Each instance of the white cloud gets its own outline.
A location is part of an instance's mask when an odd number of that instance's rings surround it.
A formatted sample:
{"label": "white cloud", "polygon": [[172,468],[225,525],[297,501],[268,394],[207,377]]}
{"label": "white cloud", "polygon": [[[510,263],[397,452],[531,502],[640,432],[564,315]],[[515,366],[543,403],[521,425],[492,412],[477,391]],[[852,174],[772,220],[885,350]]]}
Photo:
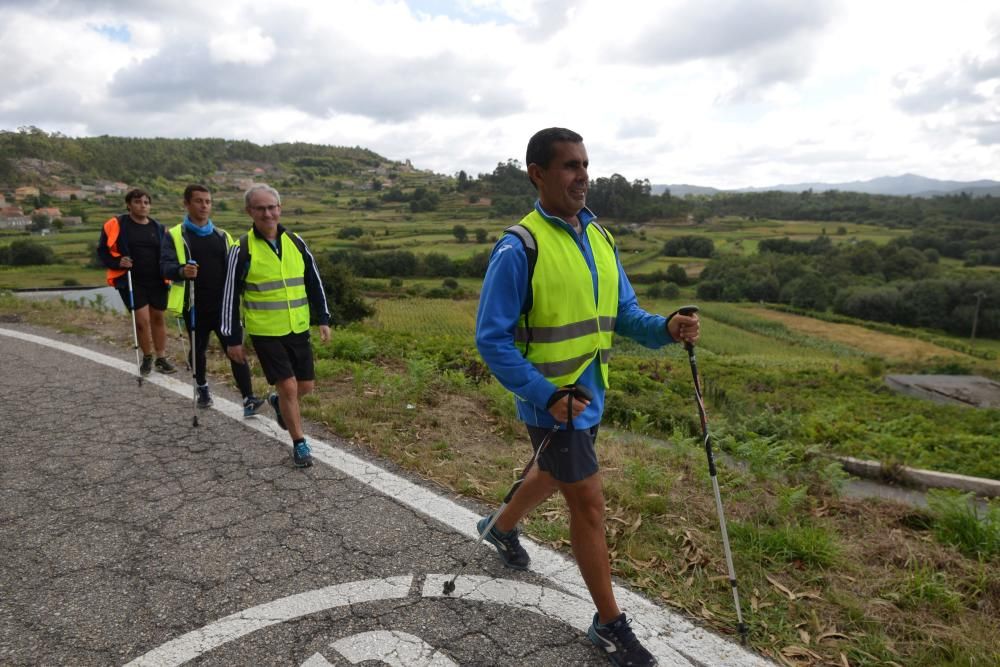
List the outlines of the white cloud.
{"label": "white cloud", "polygon": [[270,61],[275,55],[277,48],[273,39],[269,36],[265,35],[260,27],[254,26],[245,30],[212,35],[209,40],[209,53],[214,63],[229,63],[255,65],[261,65]]}

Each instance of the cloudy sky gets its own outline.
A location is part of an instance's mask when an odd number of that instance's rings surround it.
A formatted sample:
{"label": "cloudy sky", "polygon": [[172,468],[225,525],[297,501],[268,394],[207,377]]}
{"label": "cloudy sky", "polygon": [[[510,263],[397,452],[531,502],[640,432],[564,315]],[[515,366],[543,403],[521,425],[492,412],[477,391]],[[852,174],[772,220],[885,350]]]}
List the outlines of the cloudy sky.
{"label": "cloudy sky", "polygon": [[658,183],[688,183],[728,188],[810,181],[838,182],[906,173],[956,180],[1000,179],[1000,2],[987,1],[803,0],[407,0],[0,0],[0,130],[29,125],[74,136],[100,135],[237,138],[262,143],[297,141],[367,147],[385,156],[444,173],[491,171],[498,161],[523,158],[527,138],[538,128],[568,126],[585,136],[593,177],[617,173]]}

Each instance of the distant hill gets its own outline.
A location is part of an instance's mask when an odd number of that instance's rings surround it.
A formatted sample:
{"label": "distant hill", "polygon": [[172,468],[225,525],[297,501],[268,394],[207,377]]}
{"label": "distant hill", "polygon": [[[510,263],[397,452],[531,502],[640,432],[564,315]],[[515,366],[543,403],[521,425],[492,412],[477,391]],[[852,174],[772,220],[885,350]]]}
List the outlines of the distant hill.
{"label": "distant hill", "polygon": [[106,136],[74,138],[55,133],[49,134],[37,128],[26,128],[16,132],[0,131],[0,183],[8,186],[21,185],[24,178],[30,183],[43,185],[57,177],[67,182],[103,179],[133,183],[153,180],[158,177],[206,180],[220,171],[246,171],[252,174],[255,170],[273,177],[276,173],[291,174],[303,179],[344,176],[366,177],[393,169],[408,169],[409,165],[392,162],[369,150],[359,147],[341,147],[301,143],[279,143],[262,146],[246,141],[202,138],[198,139],[138,138]]}
{"label": "distant hill", "polygon": [[[801,192],[810,190],[817,192],[833,190],[883,195],[929,197],[965,192],[974,197],[990,196],[1000,196],[1000,181],[988,180],[964,181],[948,181],[929,178],[913,174],[904,174],[900,176],[887,176],[864,181],[833,183],[813,182],[724,190],[728,192],[761,192],[768,191]],[[724,191],[710,187],[687,185],[652,185],[652,192],[658,194],[667,189],[675,196],[684,196],[688,194],[715,194]]]}
{"label": "distant hill", "polygon": [[723,191],[710,187],[685,184],[657,185],[655,184],[650,186],[652,194],[660,195],[668,188],[672,196],[681,197],[689,195],[713,195]]}

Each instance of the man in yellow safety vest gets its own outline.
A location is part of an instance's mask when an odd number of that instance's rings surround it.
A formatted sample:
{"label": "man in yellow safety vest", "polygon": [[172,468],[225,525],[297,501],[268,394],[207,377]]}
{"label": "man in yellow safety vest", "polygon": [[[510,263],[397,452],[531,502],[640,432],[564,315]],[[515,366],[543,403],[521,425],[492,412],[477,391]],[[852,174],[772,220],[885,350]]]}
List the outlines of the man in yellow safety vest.
{"label": "man in yellow safety vest", "polygon": [[330,315],[325,293],[315,260],[303,240],[280,224],[281,202],[279,193],[267,184],[256,184],[246,191],[244,198],[246,211],[253,220],[253,226],[230,251],[223,298],[223,335],[227,340],[227,353],[234,362],[245,362],[246,354],[243,345],[243,325],[251,338],[254,349],[268,382],[277,388],[268,399],[276,414],[278,424],[289,432],[292,439],[294,464],[299,467],[312,466],[311,451],[304,434],[298,400],[313,390],[315,378],[309,328],[312,319],[318,324],[322,342],[328,342],[330,335]]}

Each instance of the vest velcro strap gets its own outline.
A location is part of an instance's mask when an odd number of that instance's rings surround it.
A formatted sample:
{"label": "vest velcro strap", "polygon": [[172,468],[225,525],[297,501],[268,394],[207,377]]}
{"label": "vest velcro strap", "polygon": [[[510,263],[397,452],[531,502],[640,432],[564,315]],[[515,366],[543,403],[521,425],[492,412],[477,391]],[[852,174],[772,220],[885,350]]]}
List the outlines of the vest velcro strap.
{"label": "vest velcro strap", "polygon": [[533,363],[533,366],[542,374],[546,377],[557,377],[571,373],[579,369],[595,357],[594,353],[588,353],[575,358],[556,362],[541,362]]}
{"label": "vest velcro strap", "polygon": [[515,332],[515,342],[553,343],[561,342],[598,332],[598,319],[589,319],[556,327],[518,327]]}
{"label": "vest velcro strap", "polygon": [[277,289],[288,286],[292,286],[303,285],[305,282],[303,277],[295,277],[284,280],[269,281],[258,283],[247,283],[245,289],[259,292]]}
{"label": "vest velcro strap", "polygon": [[275,301],[271,302],[249,301],[244,301],[244,307],[250,310],[287,310],[291,308],[295,308],[309,305],[307,297],[288,301]]}

